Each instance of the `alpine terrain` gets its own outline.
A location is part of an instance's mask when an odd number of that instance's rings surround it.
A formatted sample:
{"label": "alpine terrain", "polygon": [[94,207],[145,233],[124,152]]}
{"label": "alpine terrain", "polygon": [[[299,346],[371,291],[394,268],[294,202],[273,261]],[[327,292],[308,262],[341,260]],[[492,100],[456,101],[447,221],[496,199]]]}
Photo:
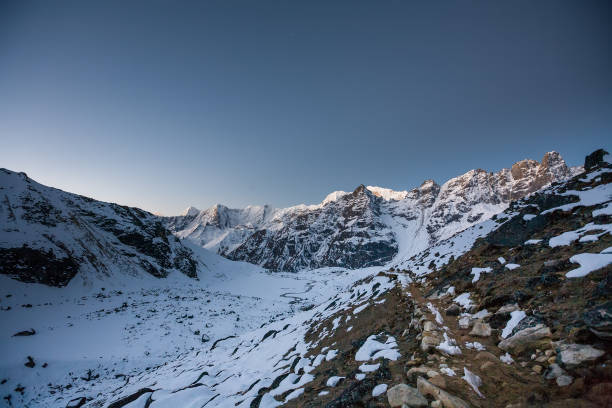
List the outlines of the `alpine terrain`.
{"label": "alpine terrain", "polygon": [[401,191],[361,185],[351,192],[335,191],[319,204],[277,209],[264,205],[235,210],[219,205],[200,211],[192,206],[180,216],[160,217],[139,209],[102,202],[40,185],[22,173],[0,170],[0,350],[0,405],[8,407],[106,407],[110,408],[215,407],[446,407],[612,407],[612,165],[609,153],[599,149],[586,157],[583,166],[569,168],[557,152],[546,153],[541,161],[523,160],[500,172],[473,170],[439,185],[429,179],[416,189]]}

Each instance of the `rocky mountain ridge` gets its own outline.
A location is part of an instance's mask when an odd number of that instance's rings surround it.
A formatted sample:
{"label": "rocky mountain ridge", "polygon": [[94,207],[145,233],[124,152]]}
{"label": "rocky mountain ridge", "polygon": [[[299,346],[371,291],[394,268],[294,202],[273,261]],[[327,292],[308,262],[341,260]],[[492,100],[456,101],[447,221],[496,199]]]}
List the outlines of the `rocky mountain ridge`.
{"label": "rocky mountain ridge", "polygon": [[410,257],[423,249],[505,209],[509,202],[538,190],[549,184],[567,179],[582,171],[581,167],[569,168],[558,152],[545,153],[541,162],[527,159],[517,162],[510,168],[491,173],[481,169],[473,170],[449,180],[441,186],[428,179],[419,187],[409,191],[395,191],[379,187],[360,186],[351,193],[340,191],[332,192],[320,205],[303,205],[282,209],[274,209],[269,206],[253,206],[240,210],[218,205],[199,212],[191,206],[183,216],[163,218],[166,226],[179,237],[190,239],[196,244],[216,252],[230,259],[251,262],[273,270],[295,271],[328,266],[337,266],[354,268],[375,265],[383,265],[394,259]]}
{"label": "rocky mountain ridge", "polygon": [[95,200],[42,185],[29,178],[26,174],[0,168],[0,273],[27,282],[41,283],[53,286],[65,286],[77,275],[84,285],[101,280],[113,281],[112,276],[121,275],[115,281],[118,285],[129,276],[140,277],[145,276],[166,277],[172,270],[197,279],[198,260],[190,249],[185,246],[165,228],[157,216],[139,209]]}

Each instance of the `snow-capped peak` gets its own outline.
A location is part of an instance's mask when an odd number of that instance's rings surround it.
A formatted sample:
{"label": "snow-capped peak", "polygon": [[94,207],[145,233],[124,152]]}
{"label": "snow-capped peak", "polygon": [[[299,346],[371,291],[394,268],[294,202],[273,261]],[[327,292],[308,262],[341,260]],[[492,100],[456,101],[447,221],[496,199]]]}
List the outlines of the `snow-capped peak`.
{"label": "snow-capped peak", "polygon": [[408,191],[395,191],[391,189],[375,186],[367,186],[367,189],[371,192],[376,196],[380,197],[386,201],[393,200],[397,201],[406,198]]}
{"label": "snow-capped peak", "polygon": [[181,216],[189,216],[187,217],[197,216],[200,212],[201,211],[197,208],[192,206],[190,206],[184,210],[181,214]]}
{"label": "snow-capped peak", "polygon": [[343,191],[339,190],[331,193],[327,195],[323,201],[322,200],[321,205],[324,205],[328,203],[337,201],[340,198],[350,193]]}

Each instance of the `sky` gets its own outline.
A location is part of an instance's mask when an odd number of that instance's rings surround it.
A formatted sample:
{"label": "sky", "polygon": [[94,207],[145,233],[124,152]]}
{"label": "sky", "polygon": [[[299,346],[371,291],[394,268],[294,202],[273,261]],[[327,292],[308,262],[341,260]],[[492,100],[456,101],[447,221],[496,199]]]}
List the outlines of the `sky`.
{"label": "sky", "polygon": [[546,151],[558,150],[570,165],[582,164],[585,155],[598,148],[612,149],[612,2],[608,1],[316,1],[53,1],[0,1],[0,167],[24,172],[41,183],[102,200],[135,206],[166,215],[176,215],[189,205],[204,208],[219,202],[232,207],[267,204],[277,207],[317,203],[333,190],[350,191],[362,183],[402,190],[418,187],[425,178],[441,182],[475,168],[496,171],[526,157],[540,160]]}

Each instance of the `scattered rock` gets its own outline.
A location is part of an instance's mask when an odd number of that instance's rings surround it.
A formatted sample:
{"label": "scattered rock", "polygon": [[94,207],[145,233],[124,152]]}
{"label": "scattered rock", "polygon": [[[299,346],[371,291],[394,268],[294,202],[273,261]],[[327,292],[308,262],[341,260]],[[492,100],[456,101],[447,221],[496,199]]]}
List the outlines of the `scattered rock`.
{"label": "scattered rock", "polygon": [[556,378],[556,382],[559,387],[564,387],[570,385],[573,381],[573,377],[572,377],[568,375],[562,375]]}
{"label": "scattered rock", "polygon": [[515,304],[508,304],[501,307],[494,313],[496,314],[510,314],[511,312],[519,310],[519,308],[518,304],[514,303]]}
{"label": "scattered rock", "polygon": [[452,305],[445,310],[446,315],[449,316],[457,316],[460,314],[461,310],[460,306],[456,305],[458,304],[453,303]]}
{"label": "scattered rock", "polygon": [[13,337],[20,336],[31,336],[36,334],[36,331],[32,328],[33,329],[21,331],[14,334]]}
{"label": "scattered rock", "polygon": [[420,375],[419,374],[423,375],[427,375],[427,374],[430,370],[431,369],[425,366],[420,366],[418,367],[413,367],[408,370],[406,374],[407,378],[413,381],[415,380],[416,376]]}
{"label": "scattered rock", "polygon": [[24,365],[29,368],[33,368],[35,367],[35,363],[32,357],[31,356],[27,356],[27,360],[28,360]]}
{"label": "scattered rock", "polygon": [[491,335],[491,328],[488,323],[485,323],[481,321],[477,321],[474,325],[470,333],[470,335],[480,337],[490,337]]}
{"label": "scattered rock", "polygon": [[513,354],[517,354],[527,349],[536,347],[540,345],[543,339],[549,338],[551,337],[551,333],[550,329],[542,324],[539,324],[533,327],[529,327],[519,331],[512,336],[501,341],[498,345],[499,348],[505,351],[509,351]]}
{"label": "scattered rock", "polygon": [[404,405],[408,407],[428,407],[428,400],[416,389],[405,384],[399,384],[387,390],[387,395],[388,401],[391,407],[403,407]]}
{"label": "scattered rock", "polygon": [[421,349],[423,352],[427,352],[433,349],[440,343],[440,339],[436,336],[435,336],[431,333],[427,333],[429,334],[424,334],[421,340]]}
{"label": "scattered rock", "polygon": [[494,362],[499,361],[498,357],[497,357],[493,354],[487,351],[481,351],[476,354],[475,359],[476,360],[486,360]]}
{"label": "scattered rock", "polygon": [[436,386],[422,377],[417,378],[417,388],[420,393],[426,396],[428,395],[441,402],[442,406],[446,408],[469,408],[470,406],[468,403],[459,398],[452,395]]}
{"label": "scattered rock", "polygon": [[532,368],[532,370],[538,374],[540,374],[542,372],[543,368],[541,365],[534,365]]}
{"label": "scattered rock", "polygon": [[585,361],[594,361],[606,353],[589,345],[573,344],[563,344],[558,347],[560,351],[559,356],[560,360],[563,365],[570,367],[576,366]]}
{"label": "scattered rock", "polygon": [[84,397],[77,397],[77,398],[70,400],[66,406],[66,408],[79,408],[83,406],[86,402],[86,398]]}
{"label": "scattered rock", "polygon": [[584,313],[583,320],[588,327],[590,331],[603,340],[612,340],[612,301],[609,301],[592,308]]}

